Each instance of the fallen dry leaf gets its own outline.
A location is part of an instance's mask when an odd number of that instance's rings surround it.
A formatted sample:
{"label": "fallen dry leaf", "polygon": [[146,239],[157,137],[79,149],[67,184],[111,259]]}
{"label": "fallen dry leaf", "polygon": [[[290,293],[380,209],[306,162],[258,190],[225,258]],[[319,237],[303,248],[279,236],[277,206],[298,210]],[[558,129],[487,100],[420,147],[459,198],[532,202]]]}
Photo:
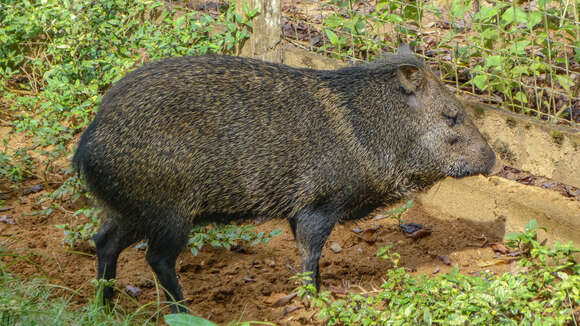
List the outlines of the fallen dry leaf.
{"label": "fallen dry leaf", "polygon": [[282,317],[283,317],[292,312],[298,310],[302,308],[303,307],[297,306],[289,306],[284,308],[282,312]]}
{"label": "fallen dry leaf", "polygon": [[376,227],[369,228],[359,233],[357,236],[366,242],[370,244],[374,244],[377,240],[376,235],[377,231],[382,227],[378,226],[374,226]]}
{"label": "fallen dry leaf", "polygon": [[440,255],[439,258],[443,263],[447,265],[451,265],[452,262],[451,261],[448,257],[444,255]]}
{"label": "fallen dry leaf", "polygon": [[336,253],[340,253],[342,250],[341,245],[336,242],[332,242],[330,245],[330,249],[334,252]]}
{"label": "fallen dry leaf", "polygon": [[137,297],[141,295],[142,291],[139,287],[134,286],[130,285],[128,285],[125,287],[125,291],[131,296],[136,298]]}
{"label": "fallen dry leaf", "polygon": [[0,215],[0,223],[11,224],[15,224],[15,221],[12,215]]}
{"label": "fallen dry leaf", "polygon": [[337,287],[332,286],[331,285],[330,290],[333,295],[344,296],[348,294],[348,291],[345,289],[347,288]]}
{"label": "fallen dry leaf", "polygon": [[491,243],[490,246],[494,252],[498,252],[502,254],[506,254],[509,253],[509,249],[502,244],[504,243],[496,242],[495,243]]}
{"label": "fallen dry leaf", "polygon": [[408,234],[411,234],[417,231],[422,230],[427,228],[424,225],[415,223],[403,223],[405,224],[401,224],[399,227],[402,231]]}
{"label": "fallen dry leaf", "polygon": [[480,267],[486,267],[498,265],[509,264],[514,261],[518,260],[518,258],[506,257],[499,257],[497,258],[492,260],[482,261],[476,264]]}
{"label": "fallen dry leaf", "polygon": [[288,295],[282,297],[276,300],[272,305],[272,307],[279,307],[287,305],[290,302],[297,296],[297,292],[295,292]]}
{"label": "fallen dry leaf", "polygon": [[415,240],[425,237],[431,234],[433,232],[429,229],[425,229],[427,228],[419,230],[407,235],[406,236]]}
{"label": "fallen dry leaf", "polygon": [[43,190],[44,189],[44,185],[42,184],[38,184],[29,187],[23,190],[22,194],[25,195],[26,195],[38,192]]}
{"label": "fallen dry leaf", "polygon": [[375,220],[380,220],[390,217],[389,215],[382,214],[378,214],[372,219]]}

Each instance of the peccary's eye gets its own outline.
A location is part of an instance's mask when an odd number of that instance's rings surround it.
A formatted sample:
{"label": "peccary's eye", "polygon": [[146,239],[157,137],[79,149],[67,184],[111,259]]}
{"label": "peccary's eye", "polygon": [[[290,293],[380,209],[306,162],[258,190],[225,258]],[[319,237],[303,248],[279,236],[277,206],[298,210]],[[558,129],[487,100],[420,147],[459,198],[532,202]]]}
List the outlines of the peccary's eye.
{"label": "peccary's eye", "polygon": [[448,125],[451,127],[455,126],[458,122],[458,111],[454,110],[448,110],[450,111],[443,112],[443,116],[448,119]]}

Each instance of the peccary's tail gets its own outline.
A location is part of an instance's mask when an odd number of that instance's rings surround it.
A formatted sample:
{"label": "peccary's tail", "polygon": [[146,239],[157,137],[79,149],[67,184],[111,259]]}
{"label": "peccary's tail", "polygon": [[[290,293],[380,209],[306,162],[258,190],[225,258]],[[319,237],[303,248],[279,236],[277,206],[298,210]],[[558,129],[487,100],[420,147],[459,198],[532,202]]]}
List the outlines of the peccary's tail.
{"label": "peccary's tail", "polygon": [[90,159],[90,155],[88,145],[88,141],[92,134],[93,126],[92,122],[82,135],[81,137],[74,155],[72,159],[72,166],[75,172],[79,177],[83,176],[86,169],[86,165]]}

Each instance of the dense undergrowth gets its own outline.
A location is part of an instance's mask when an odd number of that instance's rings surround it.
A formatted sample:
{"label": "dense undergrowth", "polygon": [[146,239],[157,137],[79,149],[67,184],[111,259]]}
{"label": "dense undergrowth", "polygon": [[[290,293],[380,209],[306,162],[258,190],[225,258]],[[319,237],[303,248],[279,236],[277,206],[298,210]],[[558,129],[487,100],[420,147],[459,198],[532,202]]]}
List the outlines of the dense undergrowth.
{"label": "dense undergrowth", "polygon": [[[344,299],[334,299],[329,291],[317,293],[311,285],[302,285],[298,290],[301,296],[310,295],[314,306],[320,309],[317,317],[327,325],[530,325],[577,325],[580,305],[580,266],[572,255],[579,250],[570,243],[564,245],[557,243],[552,247],[545,246],[538,240],[536,220],[532,220],[522,233],[511,233],[506,236],[508,246],[521,257],[517,263],[520,267],[518,272],[499,275],[487,272],[472,276],[459,273],[457,266],[449,273],[432,277],[427,275],[413,276],[407,273],[403,267],[388,270],[380,289],[371,292],[350,294]],[[397,256],[382,250],[380,258],[392,259]]]}
{"label": "dense undergrowth", "polygon": [[[363,292],[351,292],[344,298],[335,298],[330,291],[317,292],[312,286],[301,283],[308,275],[296,275],[298,296],[309,300],[311,306],[317,310],[318,321],[326,325],[571,325],[578,325],[580,302],[580,265],[575,260],[573,254],[579,252],[571,243],[565,245],[557,243],[551,247],[545,246],[538,238],[536,221],[532,220],[523,232],[508,234],[506,245],[518,256],[518,272],[499,275],[486,271],[478,275],[467,275],[459,273],[456,266],[450,273],[434,276],[425,275],[413,276],[406,272],[404,268],[396,266],[397,254],[388,250],[380,250],[378,259],[391,259],[396,267],[387,271],[380,289]],[[68,289],[50,284],[46,279],[21,280],[10,274],[9,265],[0,262],[0,322],[4,325],[110,325],[154,325],[168,306],[159,306],[159,302],[150,302],[130,312],[115,304],[109,312],[95,302],[100,302],[99,290],[87,305],[77,308],[70,308],[76,294],[75,289]],[[194,316],[176,314],[163,317],[169,325],[216,325],[210,322]],[[273,325],[268,323],[234,321],[229,325]],[[92,282],[94,287],[99,289],[98,282]],[[0,256],[4,254],[0,247]]]}
{"label": "dense undergrowth", "polygon": [[541,0],[537,1],[499,1],[459,0],[417,1],[380,0],[371,2],[350,0],[328,0],[319,2],[310,12],[327,11],[322,17],[302,13],[297,6],[286,13],[286,39],[304,41],[300,45],[332,57],[354,61],[367,61],[380,56],[388,49],[395,49],[401,40],[408,42],[440,72],[442,78],[460,90],[473,94],[482,101],[498,104],[515,111],[556,122],[580,122],[580,95],[574,78],[580,78],[580,1]]}
{"label": "dense undergrowth", "polygon": [[[146,0],[130,1],[115,0],[97,1],[60,1],[54,0],[38,1],[2,0],[0,5],[0,93],[2,98],[0,119],[12,125],[14,132],[25,133],[33,137],[33,143],[29,146],[10,151],[5,148],[0,149],[0,178],[18,181],[35,174],[30,152],[42,153],[44,160],[39,165],[45,169],[37,173],[44,175],[53,169],[53,161],[70,154],[70,140],[87,126],[93,117],[103,93],[128,71],[148,61],[173,56],[196,55],[219,53],[233,53],[241,42],[249,36],[250,19],[258,13],[246,11],[246,18],[235,13],[233,7],[225,7],[219,15],[214,16],[194,11],[183,11],[179,8],[168,6],[162,2]],[[4,139],[4,148],[8,142]]]}

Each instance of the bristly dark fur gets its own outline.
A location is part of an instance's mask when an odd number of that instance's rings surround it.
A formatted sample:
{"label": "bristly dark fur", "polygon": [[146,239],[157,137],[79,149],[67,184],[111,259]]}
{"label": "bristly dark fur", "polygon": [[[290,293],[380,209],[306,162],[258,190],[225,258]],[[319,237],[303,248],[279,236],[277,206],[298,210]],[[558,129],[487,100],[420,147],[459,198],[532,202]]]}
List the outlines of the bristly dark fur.
{"label": "bristly dark fur", "polygon": [[[330,71],[300,69],[256,60],[225,56],[179,57],[151,63],[128,74],[111,88],[103,98],[98,114],[82,136],[73,163],[100,204],[106,208],[108,217],[95,239],[99,263],[99,278],[114,278],[118,255],[124,248],[141,239],[149,240],[147,258],[170,297],[178,301],[183,298],[175,275],[175,260],[185,245],[192,225],[206,221],[226,222],[236,217],[266,216],[288,218],[296,237],[303,259],[303,269],[314,273],[314,282],[318,285],[318,261],[322,247],[334,225],[339,219],[358,218],[381,203],[398,199],[447,175],[458,177],[488,171],[495,156],[459,103],[419,59],[404,51],[370,64]],[[107,288],[104,299],[110,299],[113,290]]]}

